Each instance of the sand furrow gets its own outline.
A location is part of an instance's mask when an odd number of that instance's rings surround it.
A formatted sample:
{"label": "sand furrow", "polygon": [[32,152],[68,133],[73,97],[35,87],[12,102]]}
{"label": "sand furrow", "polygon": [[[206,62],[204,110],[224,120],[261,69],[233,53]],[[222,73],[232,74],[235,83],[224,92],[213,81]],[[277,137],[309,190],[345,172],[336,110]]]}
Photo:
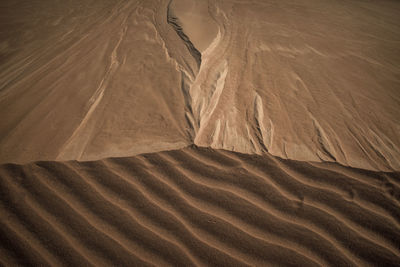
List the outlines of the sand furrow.
{"label": "sand furrow", "polygon": [[[225,199],[233,197],[230,195],[226,196],[221,192],[216,192],[210,188],[202,188],[202,185],[179,179],[175,181],[179,175],[181,177],[183,176],[177,172],[170,173],[167,169],[155,170],[158,168],[154,166],[149,169],[153,170],[147,174],[159,178],[161,183],[164,183],[166,187],[170,187],[175,192],[175,196],[179,196],[182,202],[187,203],[191,208],[196,210],[201,213],[207,214],[214,217],[215,223],[222,221],[226,224],[231,226],[235,231],[237,235],[244,233],[251,239],[255,240],[252,242],[264,242],[271,246],[276,246],[291,250],[294,252],[302,248],[294,246],[285,240],[285,236],[281,237],[278,235],[274,237],[270,235],[266,238],[264,233],[255,227],[245,222],[238,217],[237,211],[230,210],[231,214],[227,213],[224,209],[222,209],[217,205],[224,206]],[[210,195],[204,195],[205,190],[212,194],[221,196],[221,200],[219,203],[215,203],[215,198]],[[301,254],[305,254],[309,257],[313,258],[310,253],[303,250]],[[157,163],[161,163],[163,161],[159,159],[155,159]],[[247,214],[243,213],[242,219]],[[166,177],[165,173],[169,173]],[[234,203],[230,203],[231,207]]]}
{"label": "sand furrow", "polygon": [[[172,238],[165,235],[165,231],[162,229],[157,227],[150,221],[140,213],[140,211],[133,210],[127,199],[121,197],[123,191],[114,192],[109,188],[105,185],[102,185],[102,182],[99,182],[97,177],[92,174],[87,173],[85,170],[80,169],[79,171],[74,169],[77,173],[77,177],[79,177],[86,182],[107,202],[114,206],[116,210],[120,213],[126,213],[129,218],[130,222],[135,224],[142,228],[143,228],[142,232],[151,232],[151,235],[155,236],[157,239],[165,241],[165,247],[169,247],[169,249],[176,250],[183,250],[184,256],[189,258],[192,261],[191,264],[198,264],[198,263],[189,252]],[[185,264],[189,264],[189,261],[185,259]],[[98,173],[99,166],[97,166],[96,173]],[[117,176],[113,178],[122,179]],[[166,248],[160,248],[157,250],[161,250]],[[107,173],[107,170],[104,171]],[[177,255],[174,256],[177,258]],[[85,173],[84,175],[81,173]]]}
{"label": "sand furrow", "polygon": [[[386,192],[382,188],[382,184],[393,185],[380,173],[375,174],[380,181],[381,186],[377,187],[378,190],[371,189],[371,186],[361,183],[349,178],[348,176],[342,176],[330,171],[323,171],[314,168],[310,168],[304,164],[297,164],[293,162],[292,166],[288,165],[281,161],[274,160],[281,169],[300,182],[310,187],[313,187],[319,190],[326,190],[340,195],[347,200],[352,201],[363,208],[371,212],[376,213],[395,224],[399,227],[400,215],[392,211],[398,207],[398,205],[384,196]],[[314,177],[311,179],[308,177]],[[359,182],[361,179],[357,179]]]}
{"label": "sand furrow", "polygon": [[[115,262],[115,258],[120,258],[122,264],[140,264],[146,266],[153,265],[141,256],[146,255],[141,248],[141,247],[136,244],[132,245],[132,242],[126,241],[124,235],[118,233],[113,226],[103,222],[80,204],[79,202],[73,199],[73,197],[68,196],[68,193],[58,191],[58,190],[51,189],[56,195],[61,196],[60,199],[73,209],[73,213],[76,213],[75,217],[81,217],[86,223],[88,227],[84,230],[92,230],[100,234],[97,236],[105,236],[103,243],[99,246],[97,255],[102,256],[107,250],[112,255],[111,259],[107,262]],[[106,264],[103,259],[102,264],[106,265],[111,263]],[[92,247],[88,244],[88,248]],[[103,204],[108,205],[108,202]]]}
{"label": "sand furrow", "polygon": [[[63,260],[63,264],[72,265],[78,264],[78,262],[90,266],[95,266],[96,260],[96,256],[89,253],[91,259],[88,260],[87,251],[76,238],[70,235],[70,231],[64,231],[65,227],[60,227],[60,224],[56,225],[54,219],[52,223],[45,219],[40,213],[43,213],[42,208],[35,208],[35,206],[41,207],[36,202],[35,197],[31,197],[32,193],[28,191],[25,196],[26,203],[18,203],[18,200],[13,199],[14,194],[8,195],[3,193],[2,196],[6,198],[4,203],[13,203],[12,207],[12,211],[21,223],[23,225],[52,253],[59,258]],[[16,187],[12,185],[6,186],[9,190]],[[22,251],[16,250],[17,253]],[[19,194],[22,192],[19,189]]]}
{"label": "sand furrow", "polygon": [[[46,170],[41,177],[37,181],[36,186],[40,184],[39,189],[42,185],[43,187],[37,191],[42,191],[44,187],[53,197],[53,201],[59,202],[58,210],[66,210],[72,217],[70,226],[75,224],[87,226],[83,229],[92,234],[88,240],[82,240],[87,242],[82,242],[81,236],[77,234],[78,244],[82,243],[86,244],[85,248],[80,248],[80,251],[85,251],[90,255],[89,258],[94,258],[92,254],[93,250],[96,250],[96,255],[98,258],[94,265],[107,265],[117,260],[121,260],[121,264],[128,263],[135,263],[145,265],[149,265],[146,261],[135,255],[135,250],[126,246],[126,245],[113,235],[112,227],[108,227],[100,220],[83,206],[80,202],[75,200],[68,191],[63,191],[61,186],[57,183],[52,183],[52,179],[46,180]],[[52,210],[47,211],[46,208],[45,199],[37,205],[33,205],[32,207],[47,220],[57,226],[57,219],[53,218],[54,211]],[[111,256],[109,259],[102,259],[105,251],[109,251]],[[100,239],[101,236],[104,236],[103,242],[97,246],[92,246],[96,244],[96,239]],[[67,234],[70,232],[64,229],[69,227],[60,225],[58,228],[65,228],[61,230]],[[77,233],[83,230],[78,227],[75,228]],[[40,200],[42,196],[37,196],[34,200]],[[66,216],[65,214],[59,217]],[[136,251],[139,248],[135,247]],[[109,203],[103,203],[106,205]]]}
{"label": "sand furrow", "polygon": [[[399,238],[399,229],[397,225],[386,221],[383,225],[375,222],[378,221],[385,221],[384,217],[378,215],[379,212],[369,209],[370,208],[365,209],[365,205],[359,205],[352,201],[348,201],[340,197],[339,198],[333,194],[330,194],[321,190],[317,191],[306,188],[302,197],[303,204],[314,207],[334,217],[341,222],[343,226],[346,226],[355,231],[361,236],[371,241],[391,249],[393,253],[400,255],[398,252],[397,241]],[[299,187],[293,189],[297,191],[305,184],[300,183]],[[361,210],[364,216],[357,216]],[[291,174],[285,173],[288,174],[288,178],[293,178]],[[392,234],[383,235],[384,232]],[[280,186],[286,186],[283,182]],[[393,230],[395,231],[395,235],[393,235]],[[394,221],[393,217],[390,221]],[[370,226],[374,224],[374,228]],[[387,229],[391,227],[391,231]],[[299,181],[296,177],[296,182]]]}
{"label": "sand furrow", "polygon": [[[148,265],[164,265],[168,263],[157,253],[157,249],[153,247],[151,240],[157,239],[161,244],[165,241],[156,236],[150,231],[136,222],[134,218],[130,217],[124,210],[108,201],[89,184],[85,184],[85,179],[81,176],[74,172],[66,165],[61,167],[64,173],[70,173],[69,177],[75,177],[63,182],[67,184],[67,188],[73,189],[71,193],[65,192],[58,193],[64,197],[66,202],[70,202],[70,206],[96,229],[118,244],[121,248],[119,253],[115,252],[115,256],[123,252],[128,254],[126,258],[128,264],[130,258],[137,260],[137,264]],[[108,251],[114,251],[112,244],[104,248]],[[168,243],[160,248],[164,248],[173,245]],[[174,258],[172,254],[167,259]],[[129,223],[133,227],[126,227]],[[175,253],[176,258],[179,255]],[[67,196],[71,194],[72,192],[72,196]],[[129,254],[133,255],[130,257]]]}
{"label": "sand furrow", "polygon": [[[354,255],[348,253],[341,243],[337,242],[336,238],[332,236],[329,230],[324,229],[317,225],[311,224],[306,220],[301,219],[289,211],[299,204],[288,199],[285,208],[285,202],[281,199],[277,202],[271,201],[271,191],[267,191],[269,196],[262,193],[260,195],[257,191],[243,183],[239,185],[236,181],[226,182],[224,178],[210,176],[205,174],[194,173],[191,165],[186,168],[184,167],[176,167],[188,177],[196,177],[196,183],[206,186],[211,189],[218,189],[233,194],[235,198],[240,198],[241,202],[245,201],[256,207],[264,212],[267,218],[275,217],[278,220],[283,220],[278,224],[289,224],[286,227],[293,229],[295,227],[300,227],[299,232],[305,231],[308,236],[315,234],[319,235],[321,237],[314,237],[313,240],[317,238],[323,238],[323,243],[327,242],[333,245],[333,247],[328,247],[324,250],[335,250],[337,249],[346,256],[348,260],[353,260]],[[241,175],[243,179],[248,179],[251,177],[245,177],[241,171]],[[304,244],[304,237],[301,239]],[[339,255],[335,255],[336,258]]]}
{"label": "sand furrow", "polygon": [[[188,214],[180,213],[176,208],[176,204],[169,203],[171,201],[175,202],[175,197],[170,199],[162,197],[163,194],[159,194],[160,191],[149,184],[147,177],[153,177],[153,176],[140,168],[136,168],[129,171],[133,171],[128,177],[133,174],[136,177],[137,181],[131,181],[149,201],[155,204],[165,212],[173,217],[180,224],[182,224],[187,232],[195,239],[192,242],[197,240],[201,242],[197,245],[202,245],[203,253],[209,254],[213,257],[218,256],[218,264],[230,262],[237,265],[250,265],[246,261],[250,257],[237,251],[234,253],[222,243],[220,242],[211,235],[202,227],[198,224],[196,219],[192,219]],[[118,173],[122,171],[124,165],[130,165],[120,161],[116,162],[118,169]],[[236,255],[240,255],[243,259],[237,259]],[[139,179],[139,177],[146,177],[145,180]],[[201,247],[196,246],[198,250]],[[206,222],[210,222],[213,220],[209,220]],[[123,177],[124,175],[119,176]]]}
{"label": "sand furrow", "polygon": [[[24,165],[7,164],[0,166],[0,183],[2,212],[0,222],[7,231],[2,231],[1,253],[10,255],[2,261],[6,264],[13,262],[25,265],[42,263],[72,265],[79,263],[98,265],[118,264],[207,266],[211,265],[226,266],[279,264],[287,266],[306,265],[340,266],[375,265],[395,266],[395,262],[400,259],[398,253],[399,229],[396,217],[400,209],[390,200],[391,195],[382,193],[381,188],[373,187],[333,171],[344,169],[347,175],[355,176],[360,172],[355,169],[347,171],[346,167],[331,165],[325,169],[305,163],[262,156],[248,155],[191,146],[181,150],[145,154],[130,158],[119,158],[90,162],[41,162]],[[365,172],[361,171],[363,176],[384,181],[397,180],[397,174]],[[357,194],[351,198],[345,195],[350,189]],[[325,180],[319,176],[325,174]]]}
{"label": "sand furrow", "polygon": [[0,221],[2,225],[2,229],[6,232],[10,232],[17,237],[17,240],[25,240],[26,244],[29,246],[31,251],[36,251],[43,259],[44,264],[51,266],[61,265],[61,262],[43,246],[40,242],[29,230],[25,228],[15,216],[9,212],[3,207],[0,202]]}
{"label": "sand furrow", "polygon": [[[341,225],[345,226],[354,231],[365,239],[391,250],[391,252],[397,255],[398,251],[399,227],[395,224],[386,222],[381,224],[379,221],[385,221],[383,217],[379,219],[375,210],[371,215],[369,209],[360,209],[355,203],[343,199],[323,190],[312,190],[300,180],[298,176],[293,176],[286,172],[285,168],[279,168],[278,163],[270,166],[259,164],[249,159],[244,161],[248,164],[247,170],[253,170],[257,175],[268,174],[266,178],[270,180],[279,188],[285,188],[294,198],[298,192],[303,192],[299,197],[302,205],[313,207],[323,212],[340,221]],[[274,174],[271,170],[271,167],[276,169],[281,175]],[[364,214],[359,217],[360,211]],[[391,221],[395,221],[396,216]],[[228,151],[223,153],[230,154]],[[367,253],[365,256],[370,257]]]}
{"label": "sand furrow", "polygon": [[[337,221],[337,217],[339,217],[341,224],[344,223],[343,226],[349,227],[349,223],[351,231],[356,231],[355,236],[359,236],[360,235],[369,240],[373,242],[377,242],[381,244],[383,241],[383,246],[389,245],[389,249],[394,253],[397,254],[396,249],[396,240],[398,240],[398,227],[394,226],[388,231],[383,229],[379,230],[374,228],[385,228],[385,224],[379,224],[379,220],[375,222],[370,221],[365,223],[361,222],[364,225],[370,225],[369,227],[365,228],[361,228],[357,226],[357,222],[358,221],[354,222],[345,218],[351,215],[346,215],[343,218],[342,210],[347,211],[346,203],[343,205],[338,205],[341,207],[332,209],[330,204],[328,201],[328,206],[324,205],[314,205],[307,203],[303,200],[301,200],[301,205],[308,206],[315,208],[320,212],[325,213],[324,217],[327,217],[328,221],[332,220]],[[370,230],[379,232],[381,234],[387,232],[396,233],[394,236],[385,234],[383,238],[377,234],[374,239],[369,235],[365,235],[364,233],[367,229],[367,232]],[[294,190],[298,192],[302,191],[307,192],[304,188],[296,188],[295,186]],[[334,199],[330,202],[337,203],[340,199]],[[189,166],[190,169],[195,169],[197,166]],[[359,213],[359,210],[356,210],[354,214]],[[207,173],[207,172],[204,168],[202,172]],[[287,184],[280,184],[280,186],[284,186]],[[243,172],[239,174],[243,177]],[[369,218],[364,215],[364,219]],[[369,257],[369,255],[367,254],[363,256]],[[378,219],[375,215],[372,217]],[[270,171],[265,171],[263,172],[267,173]],[[212,175],[212,173],[208,173],[208,175]],[[339,216],[336,215],[339,211]],[[363,231],[359,232],[360,228]],[[339,231],[337,234],[341,235]],[[178,152],[174,154],[179,154]],[[275,179],[279,179],[278,177]],[[373,227],[371,225],[375,225]]]}
{"label": "sand furrow", "polygon": [[[304,240],[311,236],[313,240],[318,239],[324,243],[328,240],[322,240],[315,234],[313,229],[297,225],[282,216],[276,214],[277,207],[267,207],[264,201],[254,198],[251,192],[235,187],[221,186],[211,178],[204,177],[198,173],[194,173],[187,169],[175,165],[175,169],[174,175],[169,176],[180,177],[172,186],[178,191],[183,192],[184,197],[196,206],[203,210],[207,209],[217,216],[221,217],[246,233],[256,238],[291,249],[309,257],[313,260],[323,264],[327,264],[319,256],[315,255],[315,246],[311,245],[312,242],[307,242]],[[294,236],[285,234],[282,229],[291,228],[293,233],[297,233]],[[327,246],[324,251],[334,250],[335,248]],[[266,218],[264,221],[255,219],[257,216]],[[281,229],[276,229],[270,225],[280,225]],[[174,166],[173,159],[168,165]],[[305,232],[303,237],[299,238],[302,232]],[[271,223],[271,218],[274,218],[275,223]],[[159,155],[164,159],[167,155]],[[244,210],[252,210],[251,214]],[[322,247],[320,252],[324,253]],[[195,180],[189,177],[196,177]],[[297,241],[302,239],[302,243]],[[157,162],[161,162],[158,158]],[[219,196],[217,200],[215,196]]]}
{"label": "sand furrow", "polygon": [[[7,248],[11,247],[15,250],[23,251],[22,255],[18,256],[22,258],[29,259],[29,261],[38,262],[44,266],[51,266],[51,263],[54,264],[47,256],[48,255],[43,255],[43,252],[34,245],[30,240],[29,236],[25,236],[19,231],[20,229],[16,230],[11,226],[0,222],[1,231],[0,235],[3,240],[7,243]],[[1,210],[2,213],[5,210]]]}

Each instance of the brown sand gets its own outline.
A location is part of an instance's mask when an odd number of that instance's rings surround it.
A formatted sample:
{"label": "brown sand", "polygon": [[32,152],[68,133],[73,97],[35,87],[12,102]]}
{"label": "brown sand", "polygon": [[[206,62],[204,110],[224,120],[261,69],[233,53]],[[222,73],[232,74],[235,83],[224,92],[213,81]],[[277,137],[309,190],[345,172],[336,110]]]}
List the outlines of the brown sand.
{"label": "brown sand", "polygon": [[166,266],[266,266],[400,266],[400,86],[400,2],[388,0],[304,0],[300,1],[278,0],[113,0],[2,0],[0,8],[0,265],[51,266]]}
{"label": "brown sand", "polygon": [[254,154],[270,153],[279,157],[307,161],[333,161],[349,166],[373,170],[400,170],[400,19],[400,3],[396,1],[331,1],[325,0],[295,1],[236,1],[232,0],[210,1],[179,0],[169,1],[102,1],[78,0],[60,1],[46,0],[38,1],[14,0],[1,2],[0,30],[0,162],[22,163],[39,160],[90,160],[180,148],[192,144]]}
{"label": "brown sand", "polygon": [[107,159],[93,162],[38,162],[25,165],[5,164],[0,167],[0,210],[0,258],[2,264],[12,266],[16,264],[31,265],[111,266],[156,265],[193,266],[240,266],[244,265],[325,266],[395,266],[400,261],[400,192],[399,173],[374,172],[340,166],[335,163],[312,164],[267,156],[254,156],[233,152],[194,147],[179,150],[140,155],[135,157]]}

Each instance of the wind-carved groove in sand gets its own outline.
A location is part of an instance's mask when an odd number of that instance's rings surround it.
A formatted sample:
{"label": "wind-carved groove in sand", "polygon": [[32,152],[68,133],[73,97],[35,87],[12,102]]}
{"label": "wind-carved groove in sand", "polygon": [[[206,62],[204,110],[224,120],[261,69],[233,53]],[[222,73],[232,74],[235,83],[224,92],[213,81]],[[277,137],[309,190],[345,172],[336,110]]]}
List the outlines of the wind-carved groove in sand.
{"label": "wind-carved groove in sand", "polygon": [[261,98],[257,92],[255,93],[254,106],[254,116],[256,124],[256,129],[260,136],[257,136],[258,140],[258,143],[261,145],[262,149],[268,152],[268,148],[270,148],[272,144],[273,138],[273,125],[271,120],[269,120],[270,122],[270,129],[267,128],[264,124],[264,118],[263,103]]}
{"label": "wind-carved groove in sand", "polygon": [[[201,146],[210,146],[216,148],[223,148],[231,150],[235,150],[243,144],[249,143],[252,148],[250,150],[258,154],[264,152],[268,152],[272,144],[274,127],[271,120],[265,121],[262,99],[257,93],[254,100],[254,125],[252,130],[246,124],[247,134],[247,138],[239,135],[237,126],[232,125],[232,114],[216,114],[225,87],[225,83],[229,70],[229,65],[227,60],[223,57],[215,57],[217,49],[223,38],[223,34],[219,29],[216,36],[206,49],[201,53],[194,45],[181,25],[178,17],[175,16],[171,0],[168,5],[167,10],[167,22],[172,27],[183,42],[193,58],[198,65],[198,69],[197,73],[193,73],[193,77],[189,76],[182,69],[181,88],[185,103],[185,116],[189,126],[188,133],[194,144]],[[238,138],[241,139],[238,143]]]}
{"label": "wind-carved groove in sand", "polygon": [[[333,145],[331,143],[324,130],[319,123],[311,113],[310,114],[311,119],[312,117],[312,122],[314,126],[317,137],[318,143],[324,155],[321,155],[321,151],[320,150],[316,153],[319,158],[323,161],[336,161],[335,152],[333,153],[329,151],[335,151],[332,149]],[[328,159],[324,159],[323,156],[328,157]]]}
{"label": "wind-carved groove in sand", "polygon": [[[94,93],[89,100],[89,107],[87,112],[82,120],[71,136],[60,151],[57,159],[62,159],[65,155],[69,153],[69,150],[74,150],[74,147],[77,145],[75,141],[76,137],[82,135],[81,132],[84,129],[91,117],[91,116],[101,101],[104,95],[105,89],[106,89],[111,78],[119,66],[120,64],[117,57],[117,52],[120,45],[126,34],[127,31],[126,18],[121,25],[125,25],[120,32],[118,41],[115,46],[110,56],[110,64],[105,74],[98,87]],[[79,145],[80,149],[78,158],[82,158],[81,157],[85,150],[86,146],[89,141],[90,134],[85,134],[85,140]]]}
{"label": "wind-carved groove in sand", "polygon": [[[194,115],[193,116],[192,99],[190,93],[191,86],[194,79],[196,79],[198,73],[195,73],[193,78],[191,79],[182,68],[181,71],[181,88],[185,103],[185,117],[190,127],[188,131],[188,135],[193,139],[195,135],[196,130],[196,126]],[[183,28],[179,25],[179,21],[173,14],[171,7],[172,0],[171,0],[167,7],[167,23],[174,29],[177,34],[183,41],[185,45],[196,62],[198,69],[200,68],[201,64],[201,53],[198,51],[190,40],[188,36],[184,33]]]}
{"label": "wind-carved groove in sand", "polygon": [[[215,110],[218,103],[224,87],[226,77],[228,72],[227,61],[223,61],[217,69],[216,73],[212,74],[215,78],[214,82],[210,85],[205,85],[209,88],[204,89],[206,80],[199,77],[210,71],[207,64],[210,59],[211,52],[213,51],[218,44],[221,38],[221,34],[218,30],[218,34],[210,44],[208,48],[203,51],[203,55],[194,45],[184,31],[180,23],[179,19],[175,16],[171,7],[172,0],[168,3],[167,12],[167,22],[175,31],[180,38],[184,43],[193,58],[197,62],[198,72],[194,74],[194,77],[189,77],[185,71],[181,70],[181,88],[185,102],[185,116],[190,128],[188,131],[191,138],[195,144],[205,128],[208,124],[211,116]],[[214,136],[214,138],[218,138],[218,136]]]}
{"label": "wind-carved groove in sand", "polygon": [[[224,88],[225,84],[226,77],[228,72],[227,62],[224,61],[216,74],[215,82],[211,86],[210,91],[203,95],[198,97],[202,99],[197,99],[196,103],[200,104],[197,106],[198,112],[198,125],[199,129],[196,136],[194,142],[197,143],[198,139],[202,135],[204,130],[209,123],[210,119],[216,108],[218,104]],[[217,142],[220,131],[220,122],[218,119],[215,129],[214,133],[212,137],[213,141]],[[202,85],[196,85],[197,89],[201,92],[200,87]]]}
{"label": "wind-carved groove in sand", "polygon": [[172,0],[171,0],[168,5],[167,10],[167,23],[171,25],[178,35],[184,42],[190,53],[192,55],[196,62],[198,67],[200,67],[202,59],[201,58],[201,53],[196,48],[190,40],[188,36],[184,33],[183,28],[179,25],[179,21],[177,17],[175,17],[172,11],[171,6]]}

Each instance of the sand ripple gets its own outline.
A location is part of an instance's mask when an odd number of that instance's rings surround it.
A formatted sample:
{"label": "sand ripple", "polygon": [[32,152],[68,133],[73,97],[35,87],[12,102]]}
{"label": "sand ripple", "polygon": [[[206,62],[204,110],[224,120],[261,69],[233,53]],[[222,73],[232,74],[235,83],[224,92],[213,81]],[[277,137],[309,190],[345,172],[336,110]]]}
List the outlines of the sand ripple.
{"label": "sand ripple", "polygon": [[192,146],[179,150],[89,162],[38,162],[25,165],[6,164],[0,166],[0,262],[4,265],[68,265],[72,266],[93,265],[145,266],[149,265],[200,266],[284,265],[289,266],[356,266],[365,265],[395,266],[400,260],[400,193],[399,173],[374,172],[345,167],[332,163],[307,163],[281,159],[271,156],[256,156]]}

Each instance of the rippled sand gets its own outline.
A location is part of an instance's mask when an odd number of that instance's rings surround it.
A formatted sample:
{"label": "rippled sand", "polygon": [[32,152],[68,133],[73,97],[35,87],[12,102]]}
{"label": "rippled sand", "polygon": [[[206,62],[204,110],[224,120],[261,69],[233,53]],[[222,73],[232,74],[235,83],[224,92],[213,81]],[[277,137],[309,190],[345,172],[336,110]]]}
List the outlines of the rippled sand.
{"label": "rippled sand", "polygon": [[400,260],[400,197],[400,5],[399,1],[257,0],[220,0],[216,1],[174,0],[64,0],[4,0],[0,5],[0,265],[124,265],[227,266],[250,265],[395,266]]}

